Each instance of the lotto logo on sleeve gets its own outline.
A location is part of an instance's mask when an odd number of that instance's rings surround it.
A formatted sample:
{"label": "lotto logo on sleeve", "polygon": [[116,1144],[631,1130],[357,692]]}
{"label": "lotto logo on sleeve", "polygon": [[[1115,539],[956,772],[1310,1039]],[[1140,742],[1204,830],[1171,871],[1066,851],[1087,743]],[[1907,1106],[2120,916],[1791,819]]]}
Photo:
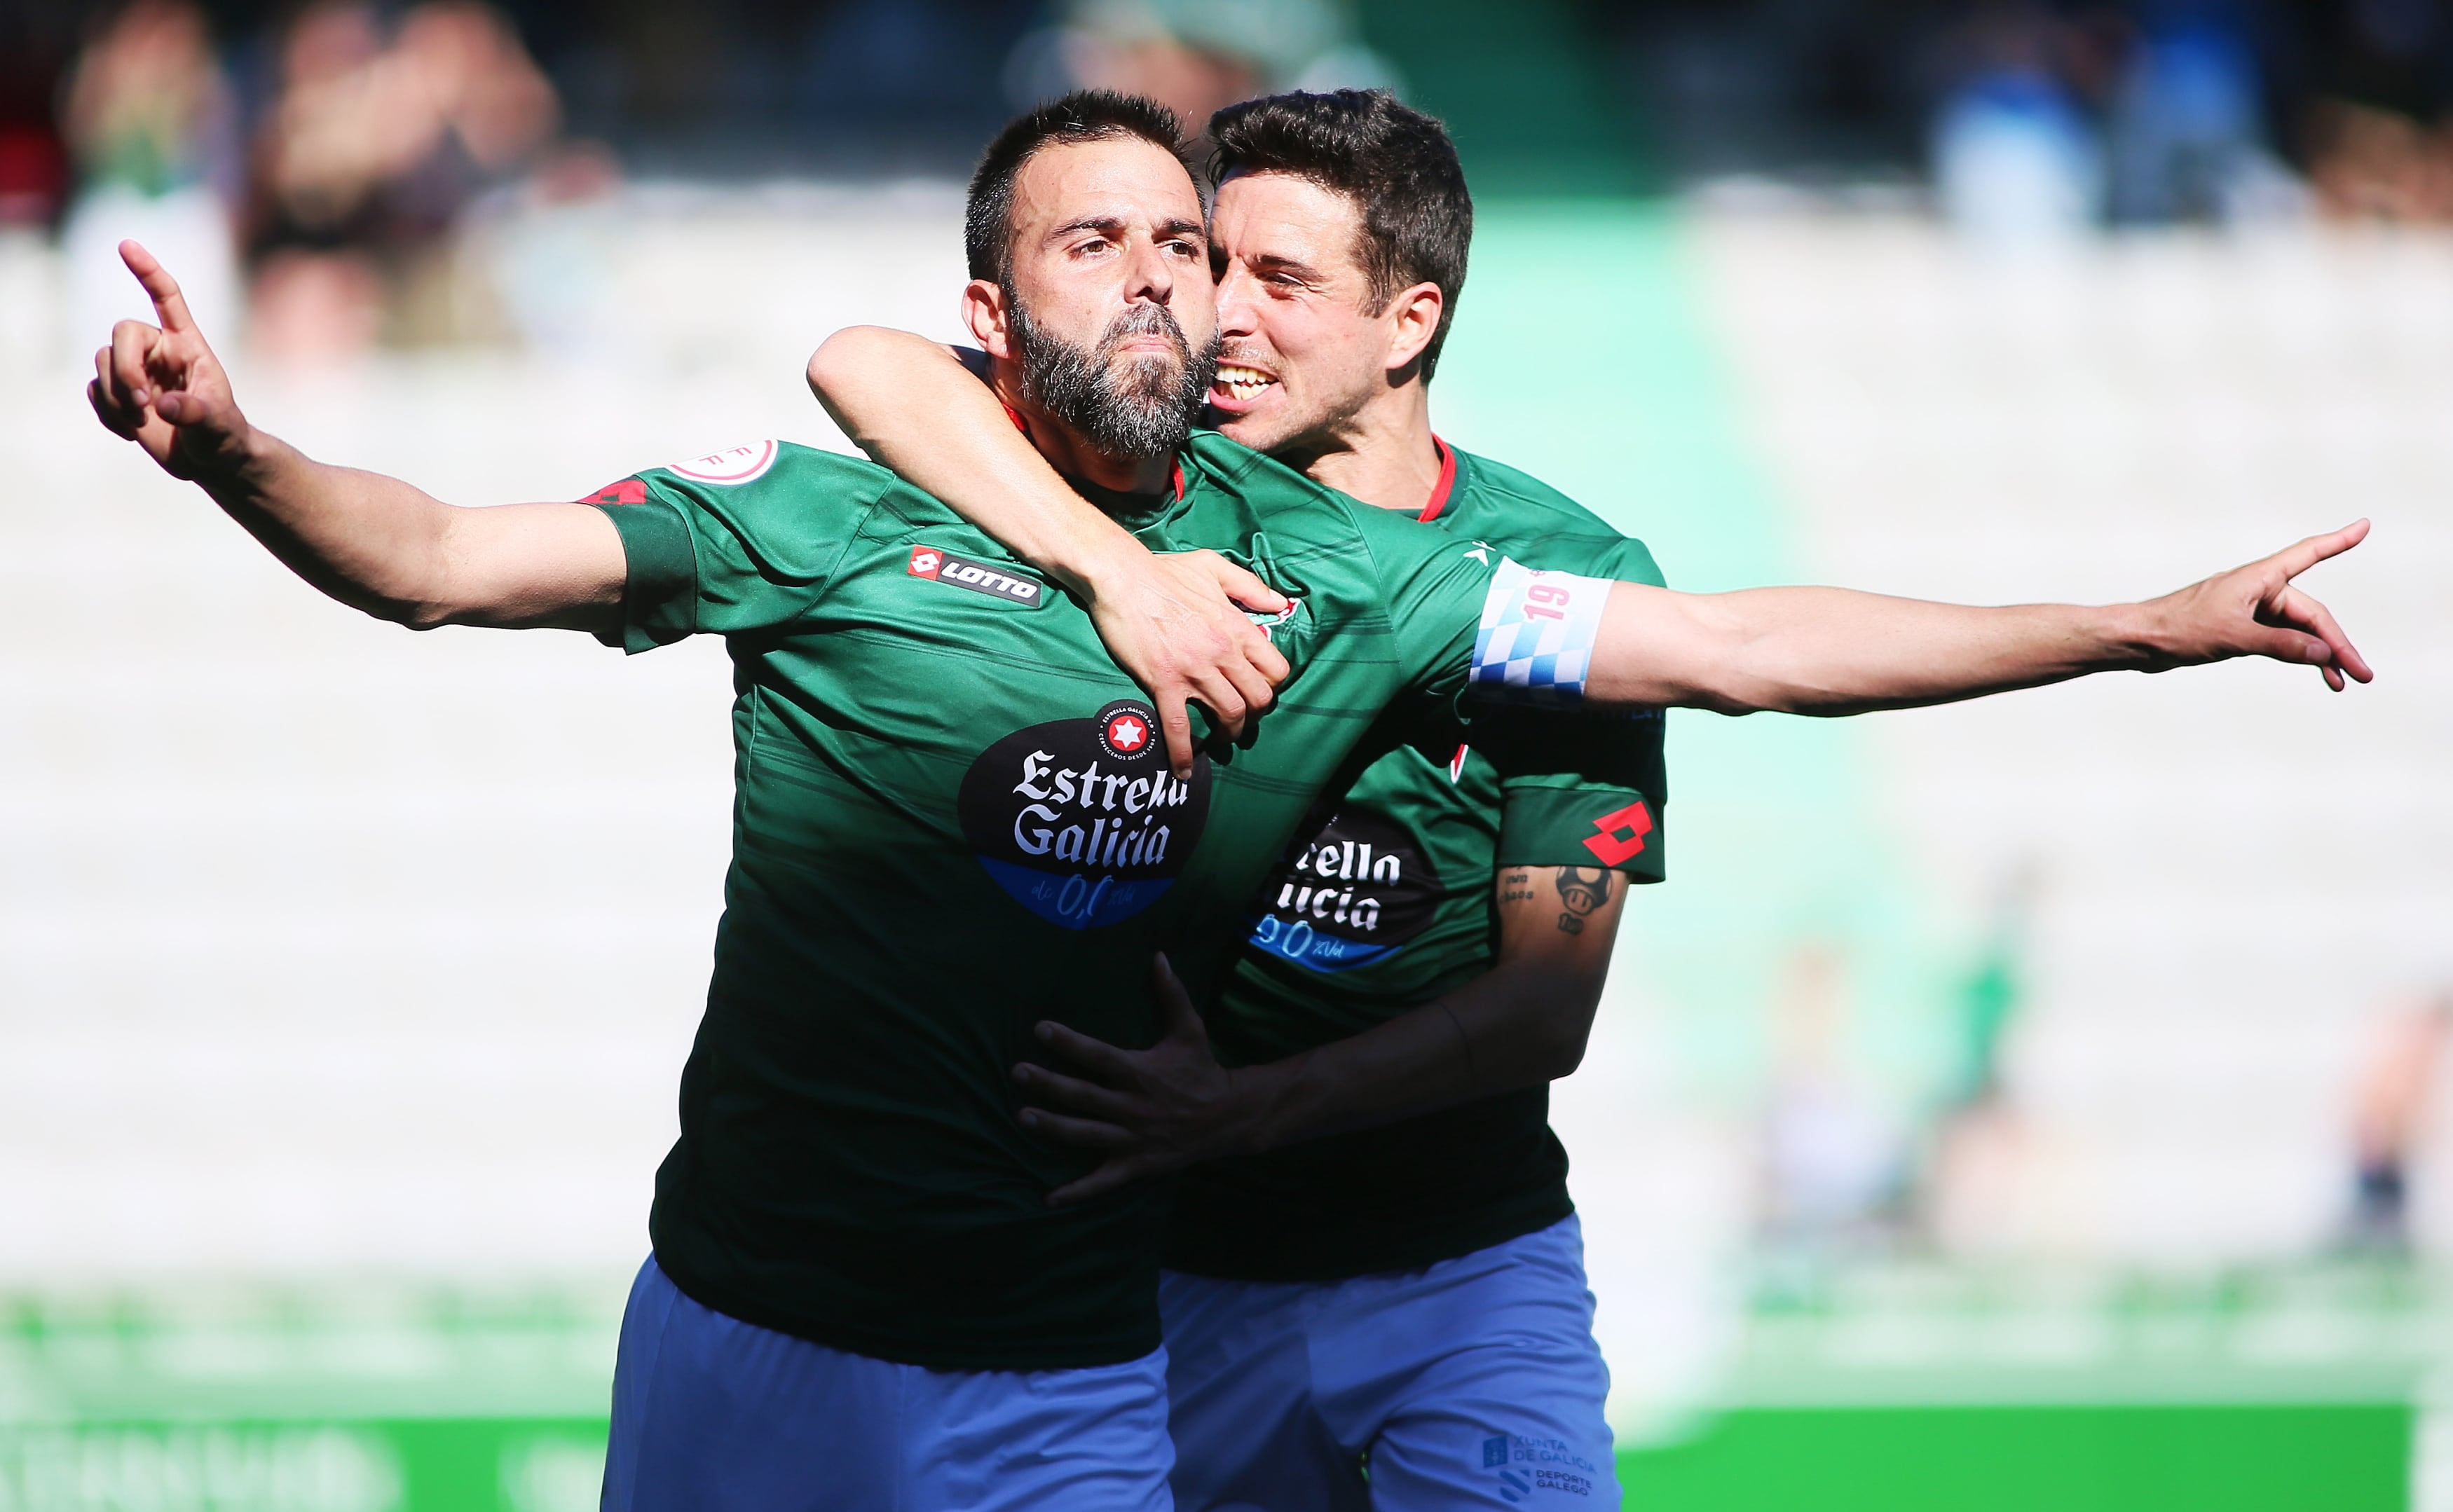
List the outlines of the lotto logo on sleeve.
{"label": "lotto logo on sleeve", "polygon": [[645,481],[635,477],[621,480],[590,494],[578,502],[596,505],[634,505],[644,503],[647,497]]}
{"label": "lotto logo on sleeve", "polygon": [[1582,842],[1605,868],[1621,866],[1645,850],[1647,837],[1655,826],[1646,806],[1639,801],[1591,821],[1598,833]]}
{"label": "lotto logo on sleeve", "polygon": [[1021,577],[995,567],[963,559],[932,547],[914,546],[907,568],[907,575],[962,587],[1025,607],[1038,607],[1045,596],[1045,585],[1036,580]]}
{"label": "lotto logo on sleeve", "polygon": [[1527,568],[1503,557],[1486,593],[1470,670],[1470,686],[1484,692],[1513,701],[1546,704],[1573,704],[1583,697],[1593,649],[1611,585],[1607,580]]}

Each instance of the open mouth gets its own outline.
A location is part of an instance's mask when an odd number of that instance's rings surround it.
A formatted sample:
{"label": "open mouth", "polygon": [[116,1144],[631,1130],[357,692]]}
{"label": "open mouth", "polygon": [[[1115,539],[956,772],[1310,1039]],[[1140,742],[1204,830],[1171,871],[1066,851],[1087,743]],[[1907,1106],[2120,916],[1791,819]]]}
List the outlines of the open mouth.
{"label": "open mouth", "polygon": [[1222,362],[1218,368],[1212,388],[1213,401],[1227,401],[1237,405],[1249,404],[1279,381],[1274,376],[1259,368],[1229,362]]}

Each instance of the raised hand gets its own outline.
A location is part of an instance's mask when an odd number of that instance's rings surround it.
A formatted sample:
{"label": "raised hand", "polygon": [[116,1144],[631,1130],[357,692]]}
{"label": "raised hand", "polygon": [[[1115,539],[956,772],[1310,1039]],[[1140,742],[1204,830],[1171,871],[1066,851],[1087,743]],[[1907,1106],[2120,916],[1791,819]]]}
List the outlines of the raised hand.
{"label": "raised hand", "polygon": [[1026,1129],[1058,1143],[1104,1152],[1105,1158],[1089,1174],[1050,1193],[1052,1206],[1086,1201],[1139,1180],[1240,1149],[1254,1109],[1242,1095],[1238,1074],[1218,1064],[1200,1016],[1163,955],[1153,959],[1153,982],[1167,1025],[1164,1037],[1148,1050],[1127,1051],[1052,1023],[1041,1023],[1035,1031],[1040,1042],[1083,1068],[1092,1080],[1081,1080],[1028,1064],[1015,1067],[1015,1080],[1027,1093],[1056,1108],[1027,1105],[1018,1115]]}
{"label": "raised hand", "polygon": [[2293,579],[2315,565],[2353,548],[2369,534],[2369,521],[2363,519],[2336,532],[2309,538],[2266,558],[2216,576],[2144,605],[2153,627],[2153,670],[2247,656],[2315,665],[2333,690],[2343,690],[2346,677],[2363,683],[2373,680],[2373,671],[2323,605],[2294,586]]}
{"label": "raised hand", "polygon": [[126,319],[114,326],[110,345],[95,353],[96,377],[89,386],[89,399],[102,424],[113,433],[135,442],[169,474],[189,480],[236,464],[244,449],[249,427],[235,403],[226,372],[194,322],[175,278],[139,243],[130,239],[119,244],[120,257],[151,297],[159,325]]}
{"label": "raised hand", "polygon": [[1155,554],[1134,547],[1091,585],[1089,608],[1096,628],[1118,664],[1148,691],[1157,709],[1171,766],[1179,777],[1189,776],[1195,752],[1187,703],[1198,702],[1209,710],[1222,733],[1240,738],[1273,700],[1275,686],[1288,674],[1288,663],[1245,610],[1273,615],[1286,609],[1288,601],[1254,575],[1210,550]]}

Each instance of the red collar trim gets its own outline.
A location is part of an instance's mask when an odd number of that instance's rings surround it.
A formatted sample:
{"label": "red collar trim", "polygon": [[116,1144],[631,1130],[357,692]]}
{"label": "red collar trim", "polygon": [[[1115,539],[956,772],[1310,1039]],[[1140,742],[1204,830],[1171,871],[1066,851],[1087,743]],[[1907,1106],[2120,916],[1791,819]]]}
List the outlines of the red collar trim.
{"label": "red collar trim", "polygon": [[1448,503],[1455,480],[1457,466],[1455,452],[1435,434],[1432,439],[1442,461],[1441,470],[1427,503],[1417,518],[1420,523],[1429,523],[1437,517]]}
{"label": "red collar trim", "polygon": [[[1182,502],[1186,494],[1186,476],[1179,457],[1171,461],[1171,486],[1176,502]],[[1003,407],[1007,417],[1019,431],[1027,437],[1030,433],[1028,425],[1024,416],[1008,405]],[[1436,498],[1444,499],[1448,480],[1452,472],[1452,461],[1448,471],[1443,473],[1442,484]]]}

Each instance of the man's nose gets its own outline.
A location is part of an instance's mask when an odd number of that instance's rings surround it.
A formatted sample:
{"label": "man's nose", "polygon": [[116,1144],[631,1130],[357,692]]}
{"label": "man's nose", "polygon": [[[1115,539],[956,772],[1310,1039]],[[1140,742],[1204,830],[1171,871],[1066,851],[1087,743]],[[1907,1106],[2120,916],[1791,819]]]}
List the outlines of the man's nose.
{"label": "man's nose", "polygon": [[1163,251],[1154,242],[1137,241],[1133,246],[1128,267],[1126,295],[1128,301],[1145,300],[1163,306],[1167,305],[1172,295],[1175,270]]}
{"label": "man's nose", "polygon": [[1219,330],[1222,337],[1245,337],[1256,333],[1258,327],[1257,281],[1239,264],[1229,264],[1217,288]]}

